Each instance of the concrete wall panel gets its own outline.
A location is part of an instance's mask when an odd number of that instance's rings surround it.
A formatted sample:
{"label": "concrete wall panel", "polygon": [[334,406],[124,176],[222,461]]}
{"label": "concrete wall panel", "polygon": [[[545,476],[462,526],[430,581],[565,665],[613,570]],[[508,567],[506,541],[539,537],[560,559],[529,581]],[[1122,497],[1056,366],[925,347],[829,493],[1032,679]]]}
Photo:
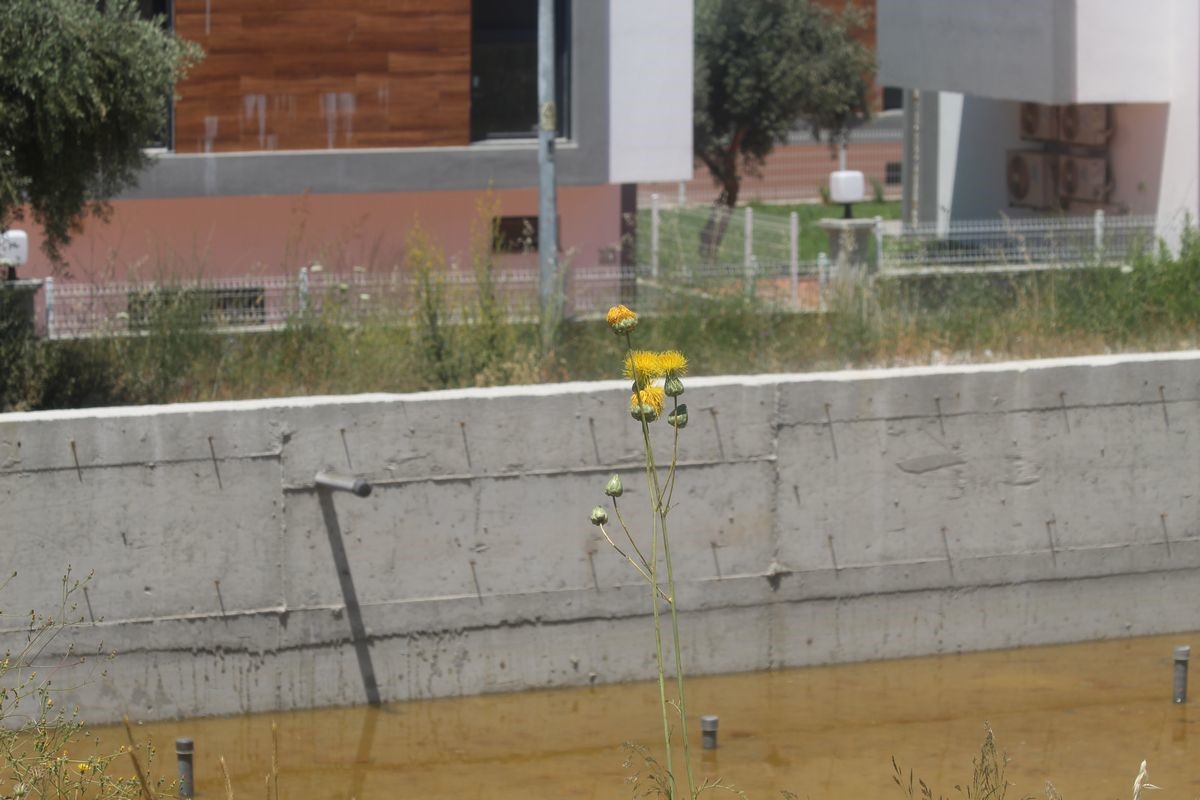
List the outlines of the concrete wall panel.
{"label": "concrete wall panel", "polygon": [[[6,546],[0,568],[18,573],[0,595],[4,609],[53,611],[63,570],[97,571],[75,608],[85,621],[52,647],[113,648],[122,654],[101,679],[94,664],[67,670],[86,683],[75,696],[95,720],[222,713],[571,685],[652,677],[654,669],[647,586],[585,520],[612,471],[624,477],[623,515],[643,545],[651,526],[637,424],[628,417],[628,384],[615,381],[552,386],[7,415],[0,418],[0,522]],[[1200,521],[1194,477],[1200,467],[1200,352],[942,368],[687,380],[691,424],[681,433],[678,487],[669,521],[688,668],[710,672],[932,653],[1194,628],[1184,596],[1200,568]],[[365,475],[377,484],[369,499],[316,490],[312,475],[324,467]],[[660,466],[668,464],[674,431],[660,422],[651,427]],[[20,630],[0,631],[0,647],[20,641]],[[608,530],[623,540],[615,515]]]}

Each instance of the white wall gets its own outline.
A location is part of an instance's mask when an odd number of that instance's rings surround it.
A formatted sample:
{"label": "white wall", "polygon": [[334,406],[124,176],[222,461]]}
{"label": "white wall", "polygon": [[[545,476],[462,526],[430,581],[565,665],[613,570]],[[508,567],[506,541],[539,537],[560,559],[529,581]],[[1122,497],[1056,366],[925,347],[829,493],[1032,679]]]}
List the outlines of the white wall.
{"label": "white wall", "polygon": [[1172,84],[1181,78],[1195,87],[1196,73],[1179,73],[1173,59],[1174,39],[1183,34],[1195,42],[1195,29],[1180,30],[1178,15],[1187,13],[1194,0],[1156,0],[1152,3],[1135,3],[1119,0],[878,0],[878,48],[881,84],[928,90],[948,91],[993,98],[1057,104],[1099,102],[1164,102],[1170,97]]}
{"label": "white wall", "polygon": [[690,180],[693,174],[692,129],[693,93],[693,0],[610,0],[609,102],[610,106],[610,183]]}
{"label": "white wall", "polygon": [[1163,159],[1162,181],[1159,187],[1157,213],[1160,232],[1165,232],[1169,241],[1174,242],[1186,216],[1190,215],[1193,225],[1200,216],[1200,68],[1200,4],[1193,0],[1175,0],[1170,28],[1158,44],[1159,49],[1171,55],[1172,77]]}
{"label": "white wall", "polygon": [[1175,87],[1186,85],[1196,92],[1196,72],[1180,71],[1180,65],[1173,60],[1173,50],[1190,40],[1194,49],[1197,30],[1187,27],[1184,18],[1195,5],[1195,0],[1157,0],[1141,3],[1124,0],[1074,0],[1077,7],[1075,30],[1075,85],[1072,103],[1134,103],[1163,102],[1173,97]]}

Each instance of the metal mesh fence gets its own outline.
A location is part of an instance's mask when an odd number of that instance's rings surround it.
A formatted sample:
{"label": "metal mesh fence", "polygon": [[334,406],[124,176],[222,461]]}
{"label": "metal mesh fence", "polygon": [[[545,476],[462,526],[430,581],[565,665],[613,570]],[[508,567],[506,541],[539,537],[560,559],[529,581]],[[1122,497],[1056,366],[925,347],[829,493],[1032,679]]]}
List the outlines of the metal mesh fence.
{"label": "metal mesh fence", "polygon": [[[303,269],[290,276],[264,276],[170,283],[75,283],[47,280],[38,300],[39,330],[51,338],[142,334],[183,324],[226,330],[266,330],[322,315],[347,323],[378,318],[401,324],[423,311],[441,313],[448,321],[468,323],[484,314],[500,314],[509,319],[531,321],[538,317],[538,271],[521,269],[484,273],[460,269],[414,274],[408,272],[339,274]],[[826,234],[811,224],[802,229],[797,218],[765,215],[739,208],[729,216],[723,242],[712,258],[701,258],[697,247],[711,218],[705,210],[676,209],[663,212],[658,222],[658,249],[639,253],[640,266],[569,267],[557,292],[566,318],[598,316],[614,303],[635,303],[642,311],[723,300],[750,299],[765,307],[802,311],[822,308],[822,290],[837,268],[820,250]],[[1126,264],[1156,243],[1153,217],[1105,217],[1102,213],[1091,217],[954,222],[947,225],[904,225],[898,221],[875,220],[866,257],[869,267],[886,272],[997,269],[1035,269]]]}
{"label": "metal mesh fence", "polygon": [[1113,263],[1124,263],[1156,243],[1155,218],[1146,216],[1106,216],[1098,211],[1094,216],[1076,217],[951,222],[947,225],[927,224],[903,226],[883,236],[882,268],[889,270],[974,267],[1034,267]]}

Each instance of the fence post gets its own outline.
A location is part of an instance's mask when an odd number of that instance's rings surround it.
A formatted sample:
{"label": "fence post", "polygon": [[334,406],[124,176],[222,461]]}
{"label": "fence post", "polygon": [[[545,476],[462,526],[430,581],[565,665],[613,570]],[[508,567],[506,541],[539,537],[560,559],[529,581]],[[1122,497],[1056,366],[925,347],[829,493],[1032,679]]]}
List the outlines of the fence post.
{"label": "fence post", "polygon": [[678,207],[681,211],[686,204],[686,181],[678,181]]}
{"label": "fence post", "polygon": [[817,259],[818,267],[818,280],[819,310],[823,312],[826,310],[826,298],[827,286],[829,279],[829,260],[828,255],[824,252],[820,252]]}
{"label": "fence post", "polygon": [[55,307],[55,300],[54,277],[46,277],[43,287],[45,295],[45,306],[47,333],[47,339],[54,339],[56,334]]}
{"label": "fence post", "polygon": [[756,284],[757,262],[756,257],[751,254],[749,262],[745,268],[744,283],[744,290],[745,296],[748,301],[753,301],[756,293]]}
{"label": "fence post", "polygon": [[884,236],[883,227],[883,220],[881,216],[875,216],[874,221],[875,255],[874,262],[874,271],[877,275],[883,269]]}
{"label": "fence post", "polygon": [[1105,215],[1103,209],[1097,209],[1094,213],[1094,248],[1096,260],[1101,261],[1103,257],[1104,241]]}
{"label": "fence post", "polygon": [[659,274],[660,217],[659,202],[659,195],[656,193],[651,193],[651,275],[653,279],[657,279]]}
{"label": "fence post", "polygon": [[751,207],[747,206],[744,211],[744,266],[748,271],[751,267],[751,261],[753,257],[753,211]]}
{"label": "fence post", "polygon": [[307,267],[301,267],[299,271],[297,289],[298,287],[298,299],[299,311],[302,316],[308,313],[309,305],[309,273]]}
{"label": "fence post", "polygon": [[799,283],[799,219],[798,212],[792,211],[789,216],[789,272],[791,295],[795,310],[800,310]]}

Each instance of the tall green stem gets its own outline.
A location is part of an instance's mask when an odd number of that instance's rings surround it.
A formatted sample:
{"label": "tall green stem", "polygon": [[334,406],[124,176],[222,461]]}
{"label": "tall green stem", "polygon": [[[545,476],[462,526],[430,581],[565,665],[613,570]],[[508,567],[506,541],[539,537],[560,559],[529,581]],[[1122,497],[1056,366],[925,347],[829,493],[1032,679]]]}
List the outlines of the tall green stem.
{"label": "tall green stem", "polygon": [[[672,624],[676,688],[681,728],[681,739],[690,799],[697,797],[691,762],[682,659],[675,588],[666,519],[669,511],[658,478],[648,423],[643,414],[639,415],[643,437],[647,471],[655,529],[652,541],[652,579],[654,595],[654,619],[659,671],[660,699],[664,721],[664,733],[667,750],[667,769],[673,797],[677,791],[671,764],[671,742],[666,708],[665,687],[665,671],[662,657],[661,620],[658,606],[657,553],[654,547],[657,542],[657,531],[661,529],[663,540],[663,551],[668,580],[669,607]],[[630,336],[626,333],[627,353],[632,358],[633,349]],[[672,473],[676,467],[677,449],[672,459]],[[635,385],[639,377],[635,374]]]}
{"label": "tall green stem", "polygon": [[[659,603],[658,564],[657,546],[658,536],[658,521],[652,513],[652,533],[650,566],[652,607],[656,647],[656,658],[665,750],[665,762],[670,796],[671,800],[676,797],[676,787],[673,766],[672,746],[665,685],[665,674],[661,630],[661,617]],[[648,485],[652,500],[652,512],[658,511],[658,499],[657,482],[650,445],[648,424],[643,415],[639,415],[644,439]],[[632,355],[633,349],[630,335],[626,333],[627,354]],[[639,404],[641,399],[639,392]]]}
{"label": "tall green stem", "polygon": [[[679,713],[681,722],[681,737],[684,750],[685,763],[690,791],[695,796],[694,780],[693,780],[688,737],[688,723],[684,684],[684,672],[682,664],[681,645],[677,608],[677,597],[673,573],[666,519],[669,509],[660,496],[658,505],[663,543],[663,549],[668,580],[668,592],[671,600],[669,605],[672,625]],[[672,457],[672,470],[676,467],[677,455]],[[647,448],[650,442],[647,437]]]}

